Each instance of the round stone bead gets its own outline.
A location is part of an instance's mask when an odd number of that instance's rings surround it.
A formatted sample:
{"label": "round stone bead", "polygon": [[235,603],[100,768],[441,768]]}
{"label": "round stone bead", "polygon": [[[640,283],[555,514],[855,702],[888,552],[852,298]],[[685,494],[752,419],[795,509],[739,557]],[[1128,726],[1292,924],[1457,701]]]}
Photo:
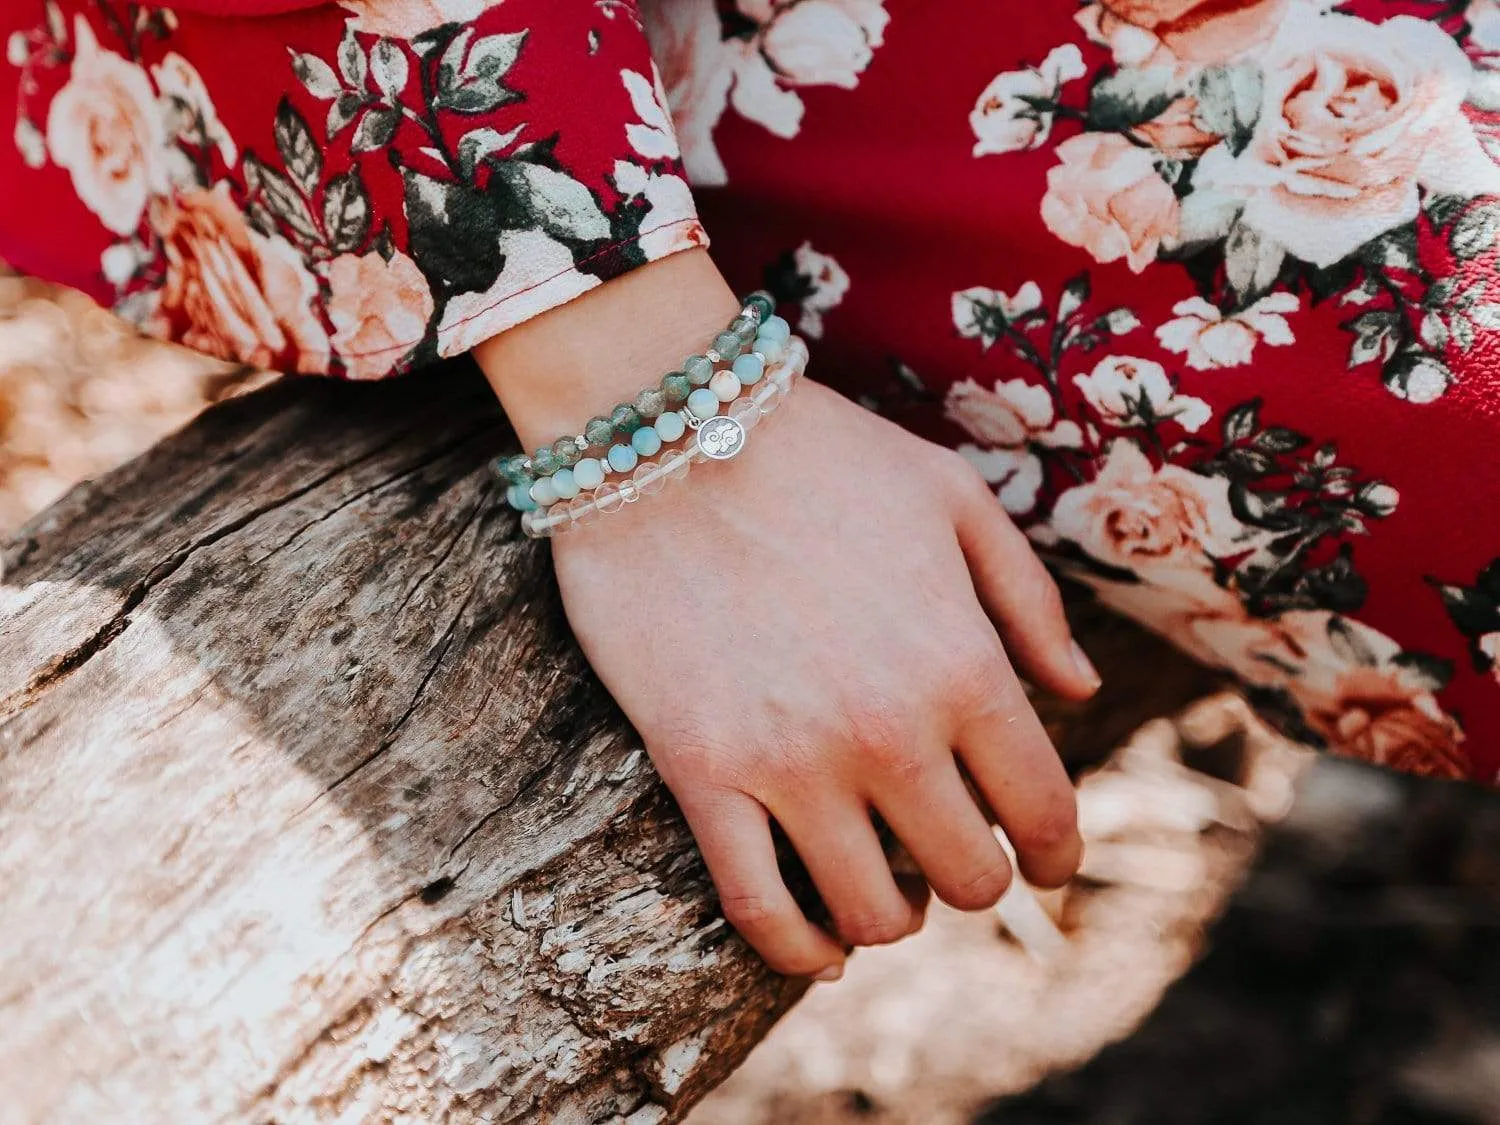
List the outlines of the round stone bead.
{"label": "round stone bead", "polygon": [[565,437],[559,439],[553,444],[552,449],[559,465],[566,468],[576,464],[581,455],[575,437]]}
{"label": "round stone bead", "polygon": [[594,498],[596,510],[601,513],[608,514],[619,510],[623,505],[624,501],[620,495],[618,486],[611,483],[605,483],[597,489]]}
{"label": "round stone bead", "polygon": [[612,442],[614,435],[614,426],[610,418],[596,417],[588,422],[584,429],[584,434],[591,447],[597,450],[603,450]]}
{"label": "round stone bead", "polygon": [[692,388],[692,382],[687,375],[681,372],[673,372],[662,377],[661,384],[662,391],[666,404],[675,405],[685,401]]}
{"label": "round stone bead", "polygon": [[738,381],[745,386],[753,385],[761,379],[764,373],[765,365],[764,361],[760,356],[753,353],[747,353],[737,357],[732,366],[732,370]]}
{"label": "round stone bead", "polygon": [[513,485],[528,485],[533,478],[528,466],[527,458],[523,453],[498,459],[494,464],[494,471],[502,479]]}
{"label": "round stone bead", "polygon": [[706,356],[694,355],[685,360],[683,366],[683,372],[687,375],[692,386],[705,386],[715,371],[713,365]]}
{"label": "round stone bead", "polygon": [[715,416],[718,412],[720,403],[716,394],[708,388],[700,387],[692,392],[687,401],[687,408],[694,417],[700,420],[705,420]]}
{"label": "round stone bead", "polygon": [[574,471],[569,468],[561,468],[550,478],[553,489],[559,499],[564,500],[571,500],[579,494],[580,488],[576,481]]}
{"label": "round stone bead", "polygon": [[738,377],[731,371],[721,371],[716,373],[710,381],[708,388],[720,402],[730,402],[740,394],[742,385]]}
{"label": "round stone bead", "polygon": [[605,475],[603,466],[600,461],[594,458],[586,458],[579,461],[572,470],[575,481],[583,490],[593,490],[603,483]]}
{"label": "round stone bead", "polygon": [[546,507],[556,502],[558,498],[552,479],[549,475],[536,480],[529,489],[531,498],[538,507]]}
{"label": "round stone bead", "polygon": [[663,444],[660,436],[653,426],[643,426],[632,435],[631,444],[637,454],[644,457],[652,456],[660,450]]}
{"label": "round stone bead", "polygon": [[674,442],[680,439],[685,431],[686,425],[680,414],[674,410],[663,414],[656,420],[655,427],[657,434],[664,443]]}
{"label": "round stone bead", "polygon": [[759,335],[763,337],[785,341],[790,337],[790,326],[786,320],[778,316],[771,316],[760,326]]}
{"label": "round stone bead", "polygon": [[523,512],[535,510],[537,505],[531,496],[527,486],[520,484],[512,484],[507,487],[506,496],[507,502],[513,509]]}
{"label": "round stone bead", "polygon": [[779,361],[785,350],[786,346],[784,341],[760,335],[754,342],[752,350],[761,354],[767,363]]}
{"label": "round stone bead", "polygon": [[763,289],[750,294],[744,301],[744,308],[755,310],[759,315],[759,320],[763,321],[774,315],[775,302],[772,296]]}
{"label": "round stone bead", "polygon": [[725,361],[731,360],[740,354],[746,344],[735,332],[725,331],[714,338],[713,349]]}
{"label": "round stone bead", "polygon": [[665,407],[665,395],[659,388],[648,388],[642,390],[636,397],[633,404],[636,411],[642,419],[648,421],[653,420],[659,416]]}
{"label": "round stone bead", "polygon": [[531,459],[534,472],[539,477],[547,477],[561,467],[551,447],[545,446],[535,451],[532,455]]}
{"label": "round stone bead", "polygon": [[611,424],[618,433],[625,436],[630,436],[642,424],[640,416],[636,409],[631,405],[622,403],[613,408],[610,415]]}
{"label": "round stone bead", "polygon": [[621,473],[627,472],[634,468],[638,458],[635,450],[632,446],[621,444],[615,444],[609,449],[608,460],[611,468],[615,471]]}

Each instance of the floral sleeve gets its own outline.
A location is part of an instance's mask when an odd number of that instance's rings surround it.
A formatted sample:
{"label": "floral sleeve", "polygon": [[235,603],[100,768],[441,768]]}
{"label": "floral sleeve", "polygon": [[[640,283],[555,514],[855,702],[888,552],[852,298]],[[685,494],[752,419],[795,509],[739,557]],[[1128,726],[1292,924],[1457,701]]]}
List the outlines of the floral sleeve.
{"label": "floral sleeve", "polygon": [[639,265],[705,243],[635,4],[625,0],[190,0],[174,10],[115,0],[13,0],[0,15],[15,114],[11,143],[0,145],[0,255],[17,268],[79,287],[151,333],[224,358],[286,371],[379,379],[464,350]]}

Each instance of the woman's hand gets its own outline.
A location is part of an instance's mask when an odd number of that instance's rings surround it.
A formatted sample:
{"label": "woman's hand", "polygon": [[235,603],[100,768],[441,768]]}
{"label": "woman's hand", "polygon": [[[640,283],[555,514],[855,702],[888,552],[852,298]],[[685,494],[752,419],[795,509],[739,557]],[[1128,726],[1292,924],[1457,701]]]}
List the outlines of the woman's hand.
{"label": "woman's hand", "polygon": [[[699,465],[686,482],[553,541],[557,573],[570,622],[593,667],[635,726],[696,834],[729,919],[776,970],[830,980],[842,970],[844,946],[805,917],[781,880],[769,822],[782,826],[817,885],[843,944],[892,942],[919,927],[922,909],[900,890],[881,849],[870,814],[879,813],[944,900],[966,910],[993,905],[1013,875],[965,781],[965,772],[1014,845],[1023,875],[1044,887],[1066,882],[1081,859],[1072,787],[1012,668],[1012,659],[1036,684],[1073,698],[1091,694],[1098,678],[1072,642],[1055,584],[977,474],[958,456],[908,433],[806,380],[732,463]],[[633,380],[642,386],[658,373],[647,367]],[[718,309],[705,331],[728,318]],[[702,346],[699,330],[684,352]]]}

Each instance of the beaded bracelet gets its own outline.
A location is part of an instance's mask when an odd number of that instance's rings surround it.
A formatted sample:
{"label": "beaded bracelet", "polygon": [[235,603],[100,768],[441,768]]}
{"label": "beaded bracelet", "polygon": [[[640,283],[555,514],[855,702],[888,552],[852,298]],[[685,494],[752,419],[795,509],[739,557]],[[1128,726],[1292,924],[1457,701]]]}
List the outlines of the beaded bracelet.
{"label": "beaded bracelet", "polygon": [[521,517],[522,531],[532,539],[559,535],[599,515],[615,512],[647,495],[660,491],[668,482],[686,477],[693,465],[708,460],[728,460],[742,451],[750,432],[776,410],[805,370],[809,352],[802,339],[792,336],[783,353],[767,371],[764,380],[734,401],[726,414],[714,414],[700,422],[682,449],[669,450],[659,461],[646,461],[636,465],[632,476],[617,486],[605,481],[589,495],[557,500],[547,507],[524,511]]}
{"label": "beaded bracelet", "polygon": [[[509,484],[506,497],[512,507],[523,512],[598,487],[609,473],[629,473],[638,458],[652,455],[684,435],[683,418],[673,407],[692,399],[696,388],[726,402],[760,379],[766,363],[779,357],[790,337],[790,328],[782,318],[772,315],[775,302],[763,290],[746,298],[739,313],[704,354],[687,357],[681,369],[664,375],[657,386],[644,389],[629,403],[618,403],[607,415],[593,418],[579,435],[560,438],[530,455],[520,454],[499,460],[493,468]],[[616,444],[616,436],[627,440]]]}

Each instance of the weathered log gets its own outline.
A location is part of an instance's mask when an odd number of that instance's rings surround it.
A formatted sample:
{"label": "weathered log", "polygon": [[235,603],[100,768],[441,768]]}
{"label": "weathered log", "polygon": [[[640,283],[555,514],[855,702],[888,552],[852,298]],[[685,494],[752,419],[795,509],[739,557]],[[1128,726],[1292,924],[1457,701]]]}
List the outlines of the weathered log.
{"label": "weathered log", "polygon": [[[371,387],[290,381],[218,407],[138,460],[72,491],[0,550],[0,1047],[0,1122],[10,1123],[629,1122],[673,1121],[736,1064],[801,990],[766,971],[718,916],[701,859],[628,726],[587,669],[567,631],[542,547],[520,539],[482,465],[512,439],[481,381],[466,368]],[[1052,725],[1076,757],[1093,752],[1124,718],[1165,711],[1211,682],[1137,633],[1110,625],[1095,650],[1115,684],[1102,701]]]}

